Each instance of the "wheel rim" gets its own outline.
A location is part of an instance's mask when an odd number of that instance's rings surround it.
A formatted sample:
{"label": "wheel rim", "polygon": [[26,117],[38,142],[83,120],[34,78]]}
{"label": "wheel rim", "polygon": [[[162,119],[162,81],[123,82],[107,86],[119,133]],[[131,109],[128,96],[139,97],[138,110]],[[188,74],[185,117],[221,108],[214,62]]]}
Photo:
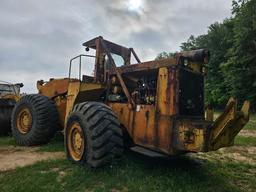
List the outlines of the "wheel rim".
{"label": "wheel rim", "polygon": [[75,161],[77,161],[81,160],[84,153],[85,141],[83,132],[81,127],[79,123],[73,123],[70,128],[68,134],[68,149],[71,156]]}
{"label": "wheel rim", "polygon": [[23,134],[27,134],[30,130],[32,126],[32,120],[33,122],[32,116],[28,108],[23,108],[18,114],[16,122],[17,126],[19,132]]}

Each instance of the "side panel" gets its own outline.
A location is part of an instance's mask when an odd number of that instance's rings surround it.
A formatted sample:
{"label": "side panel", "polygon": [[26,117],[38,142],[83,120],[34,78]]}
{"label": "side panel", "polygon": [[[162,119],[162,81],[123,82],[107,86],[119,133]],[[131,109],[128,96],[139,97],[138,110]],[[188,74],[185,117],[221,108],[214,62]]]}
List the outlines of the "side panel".
{"label": "side panel", "polygon": [[177,110],[176,93],[176,72],[175,68],[160,68],[158,73],[157,94],[157,103],[154,105],[136,105],[135,109],[129,108],[128,104],[120,103],[108,103],[108,104],[118,116],[121,122],[127,129],[133,140],[135,144],[146,147],[151,149],[169,154],[172,154],[172,145],[171,147],[172,139],[173,121],[171,116],[175,115]]}
{"label": "side panel", "polygon": [[177,112],[176,92],[176,72],[175,68],[160,68],[159,70],[157,84],[157,100],[156,109],[159,114],[164,115],[175,115]]}
{"label": "side panel", "polygon": [[55,98],[54,97],[54,101],[58,111],[60,123],[61,124],[61,128],[63,128],[65,123],[66,110],[67,104],[67,99],[66,95],[64,96],[59,96]]}
{"label": "side panel", "polygon": [[75,100],[80,89],[80,83],[79,81],[77,82],[70,82],[68,88],[67,100],[67,104],[65,118],[65,124],[67,121],[68,115],[69,115],[73,108]]}
{"label": "side panel", "polygon": [[42,85],[40,81],[37,82],[37,88],[40,94],[42,94],[50,98],[52,98],[59,95],[66,94],[68,91],[68,87],[70,80],[71,79],[66,78],[62,79],[53,79],[48,82]]}
{"label": "side panel", "polygon": [[105,88],[105,86],[101,84],[95,83],[82,83],[79,81],[75,81],[77,82],[70,82],[68,87],[67,102],[67,107],[65,117],[65,122],[66,122],[69,115],[73,108],[76,103],[79,103],[87,101],[96,101],[104,90]]}
{"label": "side panel", "polygon": [[169,124],[167,119],[163,119],[159,127],[157,122],[155,121],[156,117],[155,106],[153,105],[137,105],[135,110],[129,108],[128,104],[116,103],[109,103],[109,105],[112,109],[118,116],[120,121],[125,127],[132,138],[134,143],[137,145],[143,146],[151,149],[168,153],[168,148],[170,140],[170,134],[168,124]]}
{"label": "side panel", "polygon": [[168,68],[164,67],[159,69],[157,84],[157,102],[155,108],[155,123],[154,130],[155,128],[157,134],[156,137],[157,145],[155,146],[168,153],[168,154],[172,154],[173,152],[172,143],[171,145],[173,138],[173,127],[174,123],[173,118],[178,112],[177,93],[177,68],[175,67],[170,67]]}
{"label": "side panel", "polygon": [[175,122],[174,128],[173,141],[172,146],[175,152],[175,153],[190,152],[196,152],[203,151],[206,149],[205,142],[208,136],[207,134],[209,130],[209,122],[203,120],[195,119],[177,119]]}
{"label": "side panel", "polygon": [[74,83],[80,83],[76,80],[71,80],[67,78],[62,78],[64,79],[52,79],[48,82],[40,81],[37,82],[37,87],[39,94],[45,95],[46,96],[50,98],[54,101],[58,111],[60,123],[62,128],[64,127],[66,113],[67,101],[67,96],[69,83],[72,81],[74,81]]}

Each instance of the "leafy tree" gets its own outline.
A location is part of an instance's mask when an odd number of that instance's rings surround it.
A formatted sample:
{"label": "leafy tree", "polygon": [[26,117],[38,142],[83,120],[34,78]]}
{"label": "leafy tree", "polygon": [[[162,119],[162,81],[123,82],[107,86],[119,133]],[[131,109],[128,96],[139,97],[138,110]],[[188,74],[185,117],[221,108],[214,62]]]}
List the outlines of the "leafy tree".
{"label": "leafy tree", "polygon": [[205,35],[200,35],[202,36],[194,37],[192,34],[187,41],[182,43],[181,46],[180,45],[182,51],[186,51],[193,50],[201,48],[203,48],[206,44],[205,39],[206,41]]}
{"label": "leafy tree", "polygon": [[210,26],[206,35],[201,35],[197,37],[191,36],[186,42],[182,43],[181,48],[184,51],[193,49],[206,48],[210,51],[211,58],[207,67],[208,70],[205,85],[205,97],[207,103],[211,103],[215,105],[215,107],[222,107],[226,102],[229,96],[227,93],[227,87],[225,83],[225,76],[220,67],[222,63],[226,61],[225,55],[230,46],[232,46],[232,41],[229,40],[232,36],[232,32],[233,28],[231,19],[227,19],[222,23],[215,23]]}
{"label": "leafy tree", "polygon": [[172,57],[176,54],[174,53],[160,52],[162,53],[158,54],[156,58],[155,59],[155,60],[159,60]]}
{"label": "leafy tree", "polygon": [[[223,107],[230,96],[235,96],[240,102],[240,103],[246,99],[250,100],[254,109],[256,108],[256,0],[233,0],[232,5],[232,17],[223,21],[221,24],[217,22],[209,26],[207,34],[201,35],[197,37],[191,35],[186,42],[183,42],[180,47],[182,51],[184,51],[202,48],[206,48],[210,51],[211,55],[210,61],[208,65],[208,74],[206,78],[205,89],[205,97],[207,103],[213,103],[217,107]],[[158,55],[158,58],[164,58],[169,56],[169,53],[164,52]]]}
{"label": "leafy tree", "polygon": [[250,100],[254,109],[255,109],[256,105],[256,42],[256,0],[246,1],[240,1],[233,1],[233,12],[234,16],[233,23],[234,21],[233,34],[233,45],[229,49],[227,55],[228,60],[221,66],[226,76],[225,83],[231,87],[230,94],[236,96],[241,102],[245,99]]}

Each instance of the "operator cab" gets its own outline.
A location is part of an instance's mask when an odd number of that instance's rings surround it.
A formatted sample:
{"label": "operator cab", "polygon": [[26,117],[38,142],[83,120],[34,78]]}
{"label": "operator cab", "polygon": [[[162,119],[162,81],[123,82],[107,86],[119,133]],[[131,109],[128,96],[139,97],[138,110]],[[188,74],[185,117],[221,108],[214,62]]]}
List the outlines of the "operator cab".
{"label": "operator cab", "polygon": [[[81,80],[84,82],[107,83],[107,78],[109,70],[110,71],[114,69],[112,68],[130,65],[131,55],[132,53],[139,64],[140,61],[137,56],[133,49],[134,48],[128,48],[114,43],[106,40],[100,36],[83,43],[83,45],[87,48],[84,50],[88,51],[91,49],[95,50],[95,55],[90,55],[82,54],[75,57],[70,60],[69,78],[71,74],[71,66],[73,61],[77,59],[79,59],[79,80]],[[81,63],[82,57],[91,57],[95,58],[95,66],[93,72],[93,76],[87,75],[85,75],[81,76]]]}
{"label": "operator cab", "polygon": [[94,78],[95,82],[106,83],[107,79],[108,72],[113,69],[113,68],[118,67],[125,65],[130,65],[131,52],[132,48],[127,48],[123,46],[114,43],[106,40],[100,36],[95,38],[84,43],[83,42],[83,46],[85,46],[87,51],[90,49],[96,49],[95,62]]}

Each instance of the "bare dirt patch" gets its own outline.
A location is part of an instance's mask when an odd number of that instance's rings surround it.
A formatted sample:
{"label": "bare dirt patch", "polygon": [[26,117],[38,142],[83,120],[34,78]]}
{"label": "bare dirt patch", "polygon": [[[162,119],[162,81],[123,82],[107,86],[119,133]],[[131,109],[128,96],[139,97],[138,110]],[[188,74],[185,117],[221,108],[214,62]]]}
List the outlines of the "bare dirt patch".
{"label": "bare dirt patch", "polygon": [[245,146],[247,147],[241,146],[232,146],[234,147],[224,148],[220,149],[219,151],[223,157],[228,157],[226,158],[232,159],[236,161],[238,161],[245,162],[249,164],[256,165],[256,147],[254,146]]}
{"label": "bare dirt patch", "polygon": [[219,161],[228,162],[233,161],[245,163],[252,165],[256,165],[256,146],[231,146],[233,147],[222,148],[214,152],[202,153],[198,153],[194,156],[200,157],[198,158],[209,161]]}
{"label": "bare dirt patch", "polygon": [[248,130],[244,129],[240,131],[239,134],[240,136],[251,137],[256,137],[256,130]]}
{"label": "bare dirt patch", "polygon": [[65,156],[64,152],[41,152],[37,151],[38,147],[30,147],[10,146],[0,146],[0,171],[5,171],[7,170],[14,169],[17,167],[21,167],[33,164],[39,161],[46,160],[59,159],[63,159],[66,157]]}

